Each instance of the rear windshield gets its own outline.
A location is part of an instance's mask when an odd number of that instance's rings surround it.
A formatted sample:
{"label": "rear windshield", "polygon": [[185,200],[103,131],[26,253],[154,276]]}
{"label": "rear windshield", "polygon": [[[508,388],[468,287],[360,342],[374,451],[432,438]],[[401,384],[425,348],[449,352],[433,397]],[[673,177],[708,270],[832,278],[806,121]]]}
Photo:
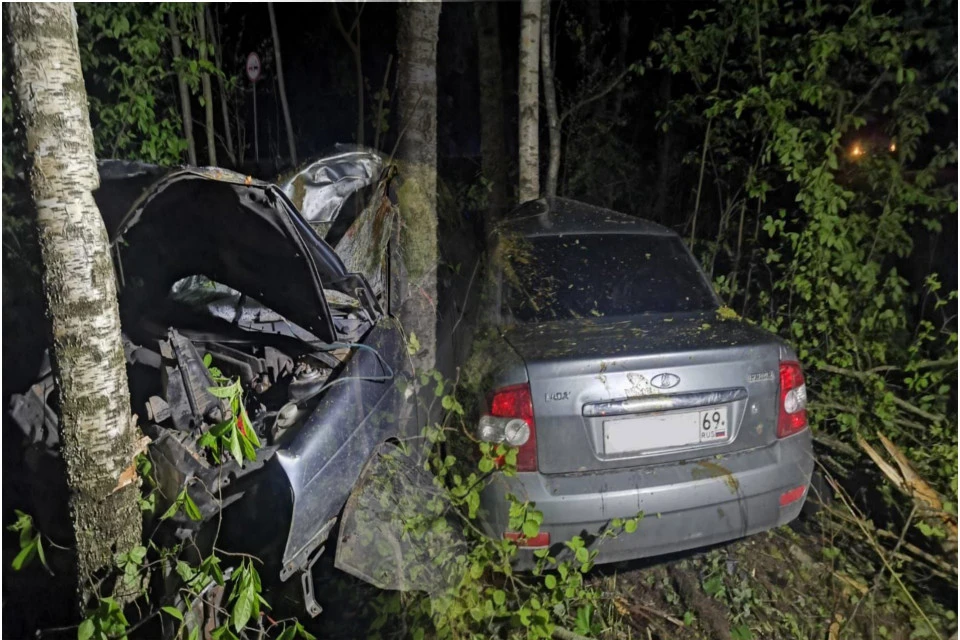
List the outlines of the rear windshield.
{"label": "rear windshield", "polygon": [[674,313],[716,309],[715,298],[690,255],[677,237],[628,234],[596,234],[551,236],[527,238],[504,238],[501,247],[503,274],[504,303],[516,322],[532,322],[591,317],[619,317],[652,313]]}

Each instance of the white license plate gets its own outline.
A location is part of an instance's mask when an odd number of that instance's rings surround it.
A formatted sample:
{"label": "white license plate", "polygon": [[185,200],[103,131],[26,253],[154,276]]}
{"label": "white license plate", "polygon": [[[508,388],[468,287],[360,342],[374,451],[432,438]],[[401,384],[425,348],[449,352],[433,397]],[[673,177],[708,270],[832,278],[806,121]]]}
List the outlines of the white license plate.
{"label": "white license plate", "polygon": [[604,453],[610,455],[626,453],[644,453],[696,445],[722,442],[729,439],[729,418],[727,406],[697,411],[636,417],[605,421],[603,427]]}

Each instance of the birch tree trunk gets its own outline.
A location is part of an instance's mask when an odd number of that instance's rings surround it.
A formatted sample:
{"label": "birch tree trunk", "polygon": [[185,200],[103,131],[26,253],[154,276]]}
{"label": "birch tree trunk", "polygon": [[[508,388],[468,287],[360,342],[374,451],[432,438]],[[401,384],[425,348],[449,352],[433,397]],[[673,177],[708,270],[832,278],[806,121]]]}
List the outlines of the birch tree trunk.
{"label": "birch tree trunk", "polygon": [[12,34],[15,84],[24,119],[28,152],[31,156],[30,191],[37,210],[37,224],[44,267],[43,286],[52,324],[53,362],[59,402],[62,450],[70,491],[70,510],[76,541],[76,558],[81,602],[91,592],[93,575],[113,567],[114,553],[127,551],[142,541],[138,482],[120,483],[121,473],[132,466],[136,443],[136,428],[132,420],[117,304],[115,278],[106,231],[92,193],[100,184],[78,48],[76,15],[72,3],[12,3],[6,6]]}
{"label": "birch tree trunk", "polygon": [[276,62],[277,76],[282,107],[285,123],[289,151],[292,164],[294,167],[298,164],[295,141],[285,87],[280,45],[272,1],[267,3],[269,15]]}
{"label": "birch tree trunk", "polygon": [[519,202],[540,198],[539,165],[539,76],[541,0],[521,0],[521,31],[519,57],[519,79],[518,84],[519,110]]}
{"label": "birch tree trunk", "polygon": [[557,195],[557,187],[561,156],[561,127],[557,104],[553,68],[551,56],[550,9],[550,0],[542,0],[541,35],[540,49],[541,53],[541,76],[543,80],[544,94],[549,132],[549,158],[545,194],[552,197]]}
{"label": "birch tree trunk", "polygon": [[495,221],[508,207],[507,183],[507,156],[505,138],[505,124],[503,114],[503,88],[498,17],[498,6],[495,2],[484,1],[474,4],[478,38],[481,141],[481,174],[490,184],[488,223]]}
{"label": "birch tree trunk", "polygon": [[209,166],[217,166],[216,143],[212,92],[212,88],[209,73],[202,70],[208,59],[206,32],[205,10],[204,6],[198,6],[197,10],[199,59],[201,64],[201,82],[204,102],[205,120],[205,127],[209,162]]}
{"label": "birch tree trunk", "polygon": [[415,366],[422,371],[433,369],[435,364],[437,279],[438,248],[437,243],[437,90],[436,67],[438,33],[441,4],[412,2],[398,5],[398,110],[401,133],[397,155],[403,163],[402,174],[403,182],[399,195],[401,221],[400,242],[406,273],[406,282],[402,289],[401,320],[407,334],[414,333],[422,347],[414,357]]}
{"label": "birch tree trunk", "polygon": [[[190,165],[197,166],[197,159],[195,142],[193,134],[191,99],[190,93],[183,72],[177,71],[177,79],[181,105],[181,112],[184,134],[187,143],[188,161]],[[182,57],[182,51],[175,9],[171,9],[168,15],[168,21],[171,34],[171,46],[175,66]]]}
{"label": "birch tree trunk", "polygon": [[[224,78],[221,73],[218,77],[218,84],[226,150],[231,166],[238,166],[233,141],[232,128],[230,122],[226,87]],[[213,50],[216,67],[222,71],[223,67],[220,40],[217,34],[217,25],[208,3],[204,8],[210,42]]]}

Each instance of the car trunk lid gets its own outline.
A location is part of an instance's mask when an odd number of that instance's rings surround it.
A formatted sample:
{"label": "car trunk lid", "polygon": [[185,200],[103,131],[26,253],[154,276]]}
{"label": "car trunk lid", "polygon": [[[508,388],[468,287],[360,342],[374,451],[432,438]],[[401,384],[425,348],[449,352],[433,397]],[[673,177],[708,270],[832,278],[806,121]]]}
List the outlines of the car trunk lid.
{"label": "car trunk lid", "polygon": [[524,359],[529,377],[537,430],[538,466],[542,473],[570,473],[634,467],[721,455],[768,444],[776,439],[780,343],[774,336],[739,319],[723,319],[715,311],[680,314],[653,314],[622,320],[581,320],[519,325],[505,331],[505,338]]}

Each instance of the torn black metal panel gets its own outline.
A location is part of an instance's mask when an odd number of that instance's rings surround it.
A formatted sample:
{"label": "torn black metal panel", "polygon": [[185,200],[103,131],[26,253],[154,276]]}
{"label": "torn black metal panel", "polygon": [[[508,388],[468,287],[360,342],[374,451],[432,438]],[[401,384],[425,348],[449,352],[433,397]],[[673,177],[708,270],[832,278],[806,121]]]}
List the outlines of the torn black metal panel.
{"label": "torn black metal panel", "polygon": [[[403,399],[400,380],[379,382],[366,379],[387,373],[380,359],[369,350],[357,350],[338,377],[341,382],[329,388],[313,412],[288,445],[278,452],[277,460],[286,473],[294,498],[293,516],[283,559],[281,578],[285,580],[295,573],[307,567],[311,556],[327,539],[322,527],[339,513],[365,464],[379,444],[389,439],[401,437],[406,426],[401,409]],[[386,362],[400,362],[403,345],[399,333],[387,320],[372,329],[364,342],[378,351]]]}
{"label": "torn black metal panel", "polygon": [[114,242],[119,248],[120,262],[125,284],[120,300],[122,316],[136,323],[142,318],[154,315],[174,284],[186,276],[201,275],[253,296],[323,340],[335,341],[336,335],[322,291],[322,282],[316,264],[299,245],[304,244],[299,237],[291,237],[286,211],[267,198],[265,190],[208,179],[192,171],[168,175],[143,197],[123,223]]}
{"label": "torn black metal panel", "polygon": [[171,170],[170,168],[136,161],[107,159],[98,161],[100,185],[93,195],[96,201],[110,238],[115,237],[120,224],[133,205],[150,186]]}

